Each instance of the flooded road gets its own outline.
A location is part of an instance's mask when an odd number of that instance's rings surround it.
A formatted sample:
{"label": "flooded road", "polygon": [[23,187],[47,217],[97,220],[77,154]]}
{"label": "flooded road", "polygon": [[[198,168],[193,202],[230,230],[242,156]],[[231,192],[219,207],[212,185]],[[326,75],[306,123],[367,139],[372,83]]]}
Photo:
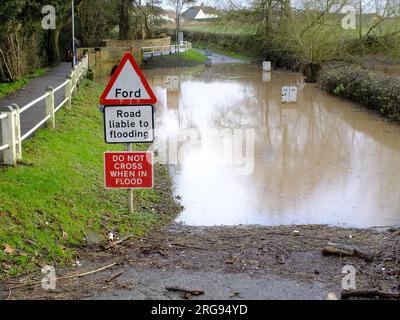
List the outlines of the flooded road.
{"label": "flooded road", "polygon": [[[251,224],[272,225],[301,224],[325,224],[349,227],[363,227],[400,225],[400,126],[386,123],[377,116],[352,104],[326,94],[313,85],[303,84],[301,75],[284,73],[263,74],[257,65],[217,65],[210,68],[174,69],[156,70],[145,72],[159,99],[156,116],[157,157],[159,161],[170,164],[176,190],[185,208],[176,221],[198,226]],[[288,85],[298,86],[298,100],[296,104],[281,104],[281,88]]]}

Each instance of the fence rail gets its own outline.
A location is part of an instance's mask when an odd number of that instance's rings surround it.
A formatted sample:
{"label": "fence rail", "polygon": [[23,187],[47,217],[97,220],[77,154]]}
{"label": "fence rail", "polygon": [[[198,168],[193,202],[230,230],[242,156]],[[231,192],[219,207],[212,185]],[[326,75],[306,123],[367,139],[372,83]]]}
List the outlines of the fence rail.
{"label": "fence rail", "polygon": [[[85,77],[88,71],[88,57],[87,55],[72,69],[70,74],[63,83],[54,89],[52,87],[48,87],[45,94],[30,102],[21,108],[15,104],[5,107],[0,107],[0,120],[2,124],[2,142],[0,142],[0,150],[3,154],[3,164],[12,165],[16,166],[18,161],[22,160],[22,142],[31,136],[37,130],[45,124],[53,130],[56,124],[55,119],[55,114],[65,105],[67,110],[71,108],[71,104],[72,96],[76,95],[78,86],[83,77]],[[21,135],[21,126],[20,115],[35,105],[45,99],[46,116],[25,134]],[[55,93],[64,88],[64,99],[59,105],[55,105]]]}
{"label": "fence rail", "polygon": [[156,56],[159,56],[171,54],[183,52],[185,52],[191,49],[192,49],[192,44],[189,42],[183,42],[182,44],[178,45],[160,46],[142,47],[142,55],[144,59],[153,58]]}

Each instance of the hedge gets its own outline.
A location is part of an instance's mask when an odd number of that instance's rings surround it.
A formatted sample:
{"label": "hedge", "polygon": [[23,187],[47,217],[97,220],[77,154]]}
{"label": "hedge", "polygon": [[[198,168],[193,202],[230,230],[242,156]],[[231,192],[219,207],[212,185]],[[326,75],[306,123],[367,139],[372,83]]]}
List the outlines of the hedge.
{"label": "hedge", "polygon": [[319,83],[321,88],[326,91],[337,96],[345,98],[358,103],[369,109],[377,111],[389,118],[400,121],[400,78],[386,76],[382,74],[352,66],[348,66],[335,69],[328,70],[320,74]]}
{"label": "hedge", "polygon": [[[246,34],[222,34],[207,32],[183,30],[185,40],[192,42],[193,46],[205,46],[210,49],[215,48],[234,53],[238,53],[258,61],[272,61],[274,68],[287,68],[297,72],[300,68],[300,63],[294,56],[289,53],[277,48],[272,41],[265,39],[264,35],[260,35],[254,34],[250,35]],[[174,38],[174,30],[165,29],[162,31],[173,38]]]}

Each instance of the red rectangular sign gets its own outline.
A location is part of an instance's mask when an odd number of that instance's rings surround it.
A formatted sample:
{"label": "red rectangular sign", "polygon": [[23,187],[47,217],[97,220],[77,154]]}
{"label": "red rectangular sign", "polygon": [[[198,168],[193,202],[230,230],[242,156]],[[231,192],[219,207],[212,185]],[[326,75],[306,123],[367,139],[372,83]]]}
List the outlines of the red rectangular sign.
{"label": "red rectangular sign", "polygon": [[107,189],[153,189],[153,152],[133,152],[127,151],[125,152],[107,152],[104,154],[105,172],[105,184]]}

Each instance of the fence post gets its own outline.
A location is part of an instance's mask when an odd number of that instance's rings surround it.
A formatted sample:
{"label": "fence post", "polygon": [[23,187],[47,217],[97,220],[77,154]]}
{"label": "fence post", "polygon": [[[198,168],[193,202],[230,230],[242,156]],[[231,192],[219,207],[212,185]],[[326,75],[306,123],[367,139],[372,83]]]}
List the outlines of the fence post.
{"label": "fence post", "polygon": [[48,127],[52,129],[55,129],[55,111],[54,113],[55,107],[54,94],[54,90],[53,88],[49,86],[46,90],[46,93],[48,93],[48,97],[46,99],[46,116],[50,115],[50,117],[47,122]]}
{"label": "fence post", "polygon": [[77,65],[75,71],[76,83],[77,89],[79,88],[80,78],[81,65]]}
{"label": "fence post", "polygon": [[21,133],[21,129],[20,114],[19,109],[20,109],[18,105],[14,103],[12,106],[16,112],[15,115],[15,123],[16,145],[17,160],[20,161],[22,160],[22,146]]}
{"label": "fence post", "polygon": [[70,88],[75,88],[72,90],[72,94],[74,97],[77,93],[77,89],[76,74],[76,70],[75,67],[71,73],[72,83],[72,87]]}
{"label": "fence post", "polygon": [[2,128],[2,133],[3,143],[10,146],[3,151],[3,160],[4,164],[9,165],[17,166],[17,150],[16,127],[16,115],[17,111],[11,106],[5,107],[0,107],[0,112],[7,114],[7,118],[3,119]]}
{"label": "fence post", "polygon": [[71,109],[72,103],[72,92],[71,94],[72,86],[72,77],[70,76],[67,77],[67,82],[65,88],[65,98],[68,99],[66,105],[66,109]]}
{"label": "fence post", "polygon": [[85,65],[84,63],[85,70],[84,75],[86,79],[88,73],[89,67],[89,56],[87,53],[84,58]]}

